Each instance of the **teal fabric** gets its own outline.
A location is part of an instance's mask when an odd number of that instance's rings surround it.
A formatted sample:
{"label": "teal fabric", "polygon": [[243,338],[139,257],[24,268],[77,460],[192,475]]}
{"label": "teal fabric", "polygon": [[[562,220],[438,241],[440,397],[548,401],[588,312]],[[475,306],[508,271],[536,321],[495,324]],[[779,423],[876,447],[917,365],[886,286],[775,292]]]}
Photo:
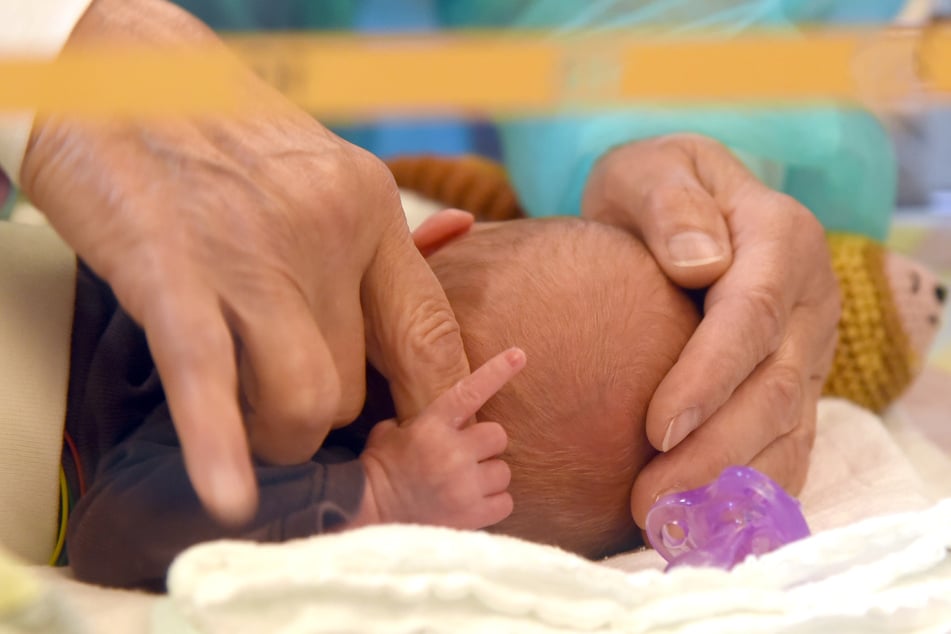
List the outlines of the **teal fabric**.
{"label": "teal fabric", "polygon": [[[694,132],[717,139],[736,151],[761,178],[763,160],[782,166],[784,178],[769,184],[803,202],[829,229],[855,232],[879,239],[886,238],[897,190],[897,167],[890,139],[880,123],[868,113],[832,105],[753,107],[734,104],[704,107],[640,106],[608,112],[507,121],[501,124],[506,161],[522,200],[533,215],[578,214],[583,187],[596,160],[610,149],[627,142],[675,132]],[[644,27],[653,24],[675,24],[677,30],[715,29],[727,36],[758,25],[794,29],[794,22],[817,22],[843,16],[837,11],[859,3],[811,0],[692,1],[670,0],[661,3],[589,2],[586,10],[558,16],[573,28],[610,27]],[[900,2],[865,3],[864,20],[878,21],[890,20]],[[531,23],[541,23],[530,10]]]}
{"label": "teal fabric", "polygon": [[[812,210],[827,228],[862,233],[882,240],[886,235],[896,195],[897,169],[890,140],[879,122],[867,113],[830,104],[775,107],[753,107],[740,104],[681,107],[668,107],[655,104],[591,113],[559,113],[555,115],[498,122],[507,166],[524,205],[535,215],[578,214],[582,192],[593,164],[608,150],[623,143],[674,132],[696,132],[719,140],[735,150],[760,177],[768,176],[761,168],[765,161],[783,166],[783,178],[768,184],[795,197]],[[794,30],[801,23],[878,23],[891,21],[904,2],[899,0],[421,0],[429,6],[433,23],[446,28],[480,27],[552,28],[554,37],[574,29],[654,27],[676,32],[711,28],[727,37],[757,26]],[[181,4],[218,29],[359,29],[361,0],[179,0]],[[350,136],[377,153],[372,134]],[[392,15],[400,2],[408,0],[391,0],[388,10]]]}
{"label": "teal fabric", "polygon": [[7,192],[6,196],[0,199],[0,221],[8,220],[10,217],[17,200],[17,191],[12,189]]}

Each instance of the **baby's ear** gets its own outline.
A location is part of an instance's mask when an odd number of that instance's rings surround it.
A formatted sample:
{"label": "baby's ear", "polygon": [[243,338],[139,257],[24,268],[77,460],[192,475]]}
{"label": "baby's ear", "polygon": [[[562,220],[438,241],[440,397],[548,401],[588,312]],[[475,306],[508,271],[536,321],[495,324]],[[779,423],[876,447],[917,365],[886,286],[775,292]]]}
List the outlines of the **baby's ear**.
{"label": "baby's ear", "polygon": [[445,209],[434,214],[425,220],[413,233],[413,239],[417,248],[423,256],[427,257],[454,239],[468,232],[474,222],[474,216],[467,212],[455,209]]}

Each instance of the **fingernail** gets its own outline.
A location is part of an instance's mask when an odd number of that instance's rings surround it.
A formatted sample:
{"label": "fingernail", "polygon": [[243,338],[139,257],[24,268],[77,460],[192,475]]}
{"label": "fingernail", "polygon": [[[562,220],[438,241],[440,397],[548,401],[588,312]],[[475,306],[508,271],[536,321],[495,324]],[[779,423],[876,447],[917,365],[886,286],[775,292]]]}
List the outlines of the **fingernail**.
{"label": "fingernail", "polygon": [[511,367],[516,368],[521,366],[525,362],[526,356],[524,352],[519,348],[512,348],[504,353],[504,357]]}
{"label": "fingernail", "polygon": [[215,515],[219,516],[220,520],[229,524],[240,524],[248,519],[254,511],[257,503],[257,499],[254,482],[247,479],[243,470],[237,464],[231,465],[222,465],[211,468],[208,476],[210,497],[214,507]]}
{"label": "fingernail", "polygon": [[669,495],[683,492],[685,489],[681,486],[675,486],[666,488],[658,493],[654,496],[653,503],[655,504],[661,499]]}
{"label": "fingernail", "polygon": [[675,265],[685,267],[693,267],[711,263],[723,259],[724,253],[720,245],[707,234],[697,231],[687,231],[670,237],[667,244],[668,254]]}
{"label": "fingernail", "polygon": [[668,424],[663,443],[662,444],[662,451],[666,452],[676,446],[694,430],[699,426],[700,420],[700,410],[696,407],[691,407],[672,418]]}

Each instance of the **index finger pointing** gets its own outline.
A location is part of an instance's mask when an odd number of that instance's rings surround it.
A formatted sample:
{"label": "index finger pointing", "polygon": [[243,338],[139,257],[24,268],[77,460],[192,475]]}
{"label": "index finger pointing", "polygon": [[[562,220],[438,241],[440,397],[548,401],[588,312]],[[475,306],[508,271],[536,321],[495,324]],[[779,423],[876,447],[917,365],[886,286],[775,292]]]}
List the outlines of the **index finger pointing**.
{"label": "index finger pointing", "polygon": [[448,421],[453,427],[461,427],[474,416],[479,409],[525,366],[527,356],[520,348],[510,348],[494,357],[481,366],[469,376],[462,379],[446,392],[440,396],[423,411],[422,415]]}
{"label": "index finger pointing", "polygon": [[256,484],[237,398],[237,378],[231,334],[215,301],[210,301],[202,290],[183,281],[177,293],[160,293],[147,310],[143,320],[149,345],[165,391],[175,428],[180,439],[188,474],[198,496],[211,513],[224,522],[236,524],[249,519],[257,505]]}

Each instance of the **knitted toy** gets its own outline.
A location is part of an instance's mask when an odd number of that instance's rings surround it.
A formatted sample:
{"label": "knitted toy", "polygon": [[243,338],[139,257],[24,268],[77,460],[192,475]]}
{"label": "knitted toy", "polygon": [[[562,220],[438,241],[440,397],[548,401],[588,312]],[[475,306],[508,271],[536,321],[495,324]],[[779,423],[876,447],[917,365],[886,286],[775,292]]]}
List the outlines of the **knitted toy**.
{"label": "knitted toy", "polygon": [[[897,399],[919,373],[939,327],[946,291],[934,274],[916,262],[908,259],[863,236],[829,233],[828,240],[834,269],[842,294],[842,317],[838,326],[839,339],[832,368],[824,388],[824,395],[845,398],[875,412],[880,412]],[[474,156],[457,157],[409,156],[391,159],[388,164],[400,188],[415,192],[442,205],[470,211],[479,220],[497,221],[526,217],[501,165],[494,161]]]}

